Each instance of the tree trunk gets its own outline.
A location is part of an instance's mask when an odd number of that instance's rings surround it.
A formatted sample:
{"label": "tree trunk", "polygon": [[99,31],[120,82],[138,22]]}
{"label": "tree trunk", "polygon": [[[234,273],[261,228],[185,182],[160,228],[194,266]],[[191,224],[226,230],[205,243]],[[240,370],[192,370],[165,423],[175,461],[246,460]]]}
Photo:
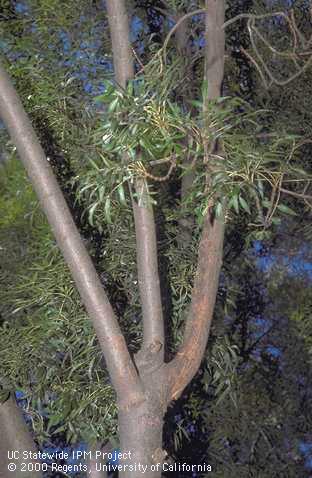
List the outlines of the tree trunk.
{"label": "tree trunk", "polygon": [[109,443],[108,446],[100,447],[102,446],[98,443],[88,449],[91,451],[91,456],[88,461],[88,474],[89,478],[108,478],[108,475],[105,468],[102,466],[106,464],[101,458],[96,458],[96,452],[100,450],[103,453],[107,452],[108,453],[112,451],[112,448]]}
{"label": "tree trunk", "polygon": [[120,463],[123,469],[119,473],[119,478],[137,478],[142,477],[142,472],[146,478],[158,478],[161,476],[162,464],[164,457],[162,446],[163,412],[160,404],[150,399],[146,399],[139,407],[132,407],[127,410],[120,410],[119,415],[119,433],[121,444],[121,450],[124,455]]}
{"label": "tree trunk", "polygon": [[[23,451],[35,453],[38,451],[31,435],[27,427],[21,410],[16,403],[15,399],[11,397],[0,405],[0,428],[1,432],[0,439],[0,478],[33,478],[42,476],[42,473],[38,471],[33,471],[35,465],[38,461],[31,459],[23,459]],[[9,459],[8,452],[15,452],[16,459]],[[9,464],[16,464],[16,470],[9,471]],[[22,463],[25,463],[24,472],[21,468]]]}

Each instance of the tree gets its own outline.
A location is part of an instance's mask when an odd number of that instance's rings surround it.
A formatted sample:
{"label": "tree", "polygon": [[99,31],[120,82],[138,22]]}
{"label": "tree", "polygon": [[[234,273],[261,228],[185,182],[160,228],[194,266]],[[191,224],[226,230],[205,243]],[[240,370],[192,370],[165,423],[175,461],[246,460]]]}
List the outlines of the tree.
{"label": "tree", "polygon": [[[72,218],[66,203],[28,119],[5,71],[1,69],[0,92],[0,111],[3,119],[29,175],[94,327],[111,381],[117,394],[119,431],[122,450],[133,452],[125,464],[141,463],[150,469],[146,476],[160,476],[160,470],[153,471],[149,468],[165,458],[162,443],[163,418],[169,404],[178,398],[197,371],[204,354],[216,298],[223,251],[224,225],[229,210],[251,212],[243,193],[245,189],[255,196],[253,200],[258,206],[260,197],[267,211],[264,226],[271,222],[274,210],[281,205],[276,202],[269,204],[266,198],[271,182],[267,181],[267,192],[255,187],[249,177],[243,183],[239,173],[234,174],[233,169],[239,167],[232,158],[244,156],[241,151],[233,148],[233,138],[227,138],[222,130],[232,126],[239,105],[219,105],[224,66],[224,3],[207,0],[205,8],[183,15],[184,4],[179,12],[172,3],[167,13],[173,17],[176,24],[164,41],[162,48],[142,70],[148,87],[139,96],[135,90],[140,88],[140,81],[135,82],[135,68],[129,37],[128,19],[124,1],[106,1],[111,34],[116,86],[109,88],[102,96],[109,102],[108,113],[111,122],[106,124],[105,135],[100,127],[105,153],[103,160],[108,171],[111,166],[111,158],[115,155],[114,173],[118,180],[112,187],[123,203],[126,194],[133,208],[137,253],[138,285],[142,310],[143,336],[140,350],[131,357],[116,316]],[[197,264],[191,300],[185,300],[185,329],[179,349],[173,357],[165,357],[165,332],[157,254],[157,241],[150,180],[156,182],[155,191],[176,169],[184,171],[184,185],[188,182],[180,211],[195,198],[199,198],[198,223],[191,221],[186,225],[196,237],[200,235]],[[196,14],[204,14],[205,30],[203,98],[200,103],[198,80],[194,87],[194,98],[180,99],[174,104],[174,96],[177,92],[176,82],[183,81],[186,69],[175,69],[175,56],[168,48],[168,43],[175,30],[180,41],[178,47],[180,54],[184,52],[182,24]],[[111,196],[106,193],[105,184],[93,190],[100,200],[89,206],[90,223],[95,219],[97,206],[102,205],[109,223],[112,207]],[[162,78],[163,91],[152,83],[155,69],[167,68],[166,63],[173,68],[173,80],[167,72]],[[284,172],[276,158],[280,154],[276,146],[266,161],[282,179]],[[143,121],[149,120],[147,133],[139,137],[145,129],[138,115],[144,111]],[[191,152],[189,167],[183,160],[187,151]],[[160,175],[150,172],[155,164],[160,166]],[[136,476],[136,472],[122,471],[121,476]],[[169,172],[161,176],[163,166],[169,164]],[[80,197],[91,190],[81,186]],[[256,154],[252,145],[254,163],[262,153]],[[258,211],[260,226],[263,221],[260,207]],[[174,88],[166,86],[167,79],[174,84]],[[194,64],[188,75],[192,75],[196,70]],[[95,175],[101,169],[95,163]],[[131,136],[136,138],[132,147],[130,141]],[[265,174],[265,166],[261,166],[260,173]],[[153,86],[159,95],[155,100]],[[185,108],[190,108],[190,114],[185,113]],[[110,144],[111,151],[104,146]],[[179,205],[174,202],[173,210]],[[225,159],[231,154],[231,161]]]}
{"label": "tree", "polygon": [[[17,405],[13,397],[9,397],[0,406],[0,422],[3,435],[0,444],[1,465],[7,474],[8,467],[12,460],[8,454],[8,450],[17,452],[21,457],[25,450],[28,450],[34,454],[35,454],[37,450],[34,442],[25,423],[21,410]],[[16,477],[26,476],[30,477],[42,475],[37,467],[38,472],[36,472],[36,467],[39,463],[36,459],[31,458],[25,459],[25,463],[29,470],[29,471],[18,470],[15,474]],[[4,473],[3,476],[7,476]]]}

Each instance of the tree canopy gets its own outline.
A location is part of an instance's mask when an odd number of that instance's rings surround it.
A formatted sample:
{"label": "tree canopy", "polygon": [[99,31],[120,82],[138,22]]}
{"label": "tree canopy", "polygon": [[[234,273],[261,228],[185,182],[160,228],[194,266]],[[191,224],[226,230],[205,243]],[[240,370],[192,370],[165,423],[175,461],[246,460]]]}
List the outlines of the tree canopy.
{"label": "tree canopy", "polygon": [[[133,62],[133,77],[121,84],[112,47],[105,2],[40,2],[29,0],[17,3],[5,2],[1,14],[1,51],[4,65],[10,74],[68,204],[116,316],[131,355],[148,361],[138,350],[151,333],[144,324],[150,312],[165,317],[165,365],[177,357],[195,327],[187,320],[193,307],[193,318],[201,312],[194,299],[194,290],[207,297],[193,278],[201,267],[201,279],[209,282],[209,260],[223,253],[217,247],[198,264],[200,246],[207,222],[225,225],[223,260],[218,290],[216,281],[216,304],[208,345],[199,342],[204,354],[200,370],[182,395],[175,382],[170,398],[180,398],[168,408],[164,437],[166,450],[175,460],[182,456],[211,463],[217,476],[278,476],[305,476],[308,457],[301,450],[311,442],[309,405],[311,401],[311,278],[307,267],[304,273],[293,272],[289,264],[310,263],[308,242],[311,237],[311,198],[310,43],[309,2],[269,4],[249,1],[235,2],[225,9],[225,61],[222,94],[216,93],[207,66],[207,23],[213,21],[198,2],[168,1],[127,1]],[[42,445],[56,441],[118,444],[116,393],[100,345],[71,275],[16,154],[16,148],[1,126],[1,152],[7,159],[1,169],[0,229],[1,277],[0,380],[2,401],[15,391],[21,391],[36,439]],[[139,206],[154,212],[158,259],[146,264],[137,250],[145,248],[144,235],[153,232],[150,216],[140,216]],[[142,282],[148,281],[148,272],[158,267],[162,305],[160,312],[156,298],[142,300]],[[198,454],[188,451],[192,440],[198,440]],[[208,336],[209,322],[202,332]]]}

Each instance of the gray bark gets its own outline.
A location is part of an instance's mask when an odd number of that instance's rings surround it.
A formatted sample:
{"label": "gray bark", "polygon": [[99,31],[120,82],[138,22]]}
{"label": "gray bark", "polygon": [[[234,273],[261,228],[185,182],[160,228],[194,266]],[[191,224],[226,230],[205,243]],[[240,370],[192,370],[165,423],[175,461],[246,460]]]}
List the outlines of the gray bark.
{"label": "gray bark", "polygon": [[[130,455],[120,463],[125,469],[118,475],[124,478],[138,478],[144,476],[148,478],[157,478],[161,476],[161,467],[164,456],[162,448],[163,412],[158,400],[154,401],[150,395],[145,402],[138,407],[132,408],[128,411],[120,411],[119,416],[119,428],[121,447],[122,450]],[[144,474],[141,473],[144,469]]]}
{"label": "gray bark", "polygon": [[[32,459],[23,459],[23,452],[30,452],[34,453],[38,452],[37,448],[23,417],[22,411],[18,406],[14,398],[11,397],[0,405],[0,478],[39,478],[43,474],[39,471],[32,471],[32,466],[39,462]],[[13,451],[15,451],[18,458],[16,460],[8,457],[8,453]],[[9,471],[8,466],[11,462],[17,466],[16,471]],[[26,463],[25,469],[29,467],[29,471],[21,471],[21,463]]]}
{"label": "gray bark", "polygon": [[[208,209],[205,219],[198,254],[198,260],[192,295],[190,311],[186,323],[183,342],[178,354],[167,366],[169,377],[171,399],[177,399],[196,373],[202,360],[209,335],[210,326],[212,321],[218,286],[223,254],[224,222],[214,217],[213,210],[213,201]],[[224,31],[222,27],[224,20],[224,0],[206,0],[205,29],[206,44],[205,51],[205,77],[208,87],[206,102],[220,97],[224,72]],[[209,176],[211,166],[207,157],[207,187],[209,187]],[[204,114],[208,106],[204,104]]]}

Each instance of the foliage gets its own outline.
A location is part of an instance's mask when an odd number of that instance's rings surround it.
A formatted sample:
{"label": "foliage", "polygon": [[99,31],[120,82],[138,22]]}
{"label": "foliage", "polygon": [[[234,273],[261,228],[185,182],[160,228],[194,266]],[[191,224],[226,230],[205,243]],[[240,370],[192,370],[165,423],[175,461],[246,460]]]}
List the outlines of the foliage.
{"label": "foliage", "polygon": [[[2,257],[12,262],[12,254],[15,254],[14,269],[6,268],[1,279],[7,286],[1,289],[1,304],[6,304],[2,309],[2,326],[0,331],[2,372],[1,381],[3,388],[11,390],[22,389],[28,404],[28,412],[39,440],[46,440],[61,432],[66,434],[67,442],[76,442],[78,437],[90,442],[98,436],[108,436],[115,433],[116,410],[114,403],[114,393],[110,385],[100,352],[92,329],[81,306],[80,301],[48,226],[39,211],[32,214],[34,195],[24,176],[20,164],[14,161],[9,163],[5,170],[7,178],[2,178],[8,193],[7,200],[1,204],[3,212],[1,234]],[[23,244],[20,235],[24,235],[24,250],[16,250]],[[17,196],[12,195],[18,184]],[[10,217],[9,236],[7,222]],[[29,228],[30,220],[32,225],[31,234]]]}
{"label": "foliage", "polygon": [[[101,151],[97,161],[90,160],[90,170],[79,180],[78,197],[88,202],[89,221],[93,226],[96,210],[104,207],[106,221],[112,223],[112,209],[116,204],[127,205],[127,189],[136,177],[151,179],[156,183],[171,179],[173,171],[181,177],[192,169],[196,171],[194,185],[183,205],[183,214],[196,203],[195,212],[200,223],[213,197],[221,198],[215,202],[216,214],[220,215],[225,212],[229,215],[246,213],[255,217],[253,226],[266,228],[272,223],[279,224],[278,213],[295,214],[288,205],[280,201],[280,189],[285,181],[307,182],[309,178],[305,171],[297,167],[294,158],[297,148],[295,136],[271,134],[272,141],[263,147],[251,132],[255,127],[260,131],[264,119],[260,111],[255,111],[239,99],[223,98],[215,104],[211,102],[209,106],[206,133],[198,126],[203,122],[201,101],[192,102],[198,108],[197,117],[186,113],[170,100],[170,90],[165,98],[151,91],[146,77],[128,83],[127,92],[111,84],[107,86],[106,92],[97,99],[109,104],[107,110],[95,133]],[[216,140],[222,141],[225,156],[220,157],[212,151],[208,153],[206,148],[212,147]],[[210,189],[205,186],[208,161],[212,170]],[[186,168],[184,162],[186,154],[192,157],[192,164]],[[160,173],[154,172],[154,166],[160,168]],[[153,195],[153,200],[157,203],[157,196]],[[164,164],[167,169],[162,174]],[[184,148],[185,140],[188,146]],[[98,227],[102,227],[97,220]]]}
{"label": "foliage", "polygon": [[[305,72],[300,89],[264,91],[262,85],[255,83],[254,106],[231,96],[234,89],[228,80],[230,95],[210,104],[206,116],[202,114],[205,87],[198,79],[202,66],[201,47],[196,52],[193,84],[185,72],[185,64],[178,55],[172,37],[164,52],[147,34],[140,46],[148,58],[144,65],[137,65],[137,76],[124,91],[106,79],[111,77],[111,60],[106,37],[94,46],[90,34],[97,41],[106,23],[103,13],[93,2],[84,2],[80,12],[71,1],[60,9],[60,2],[28,2],[35,22],[27,21],[29,14],[15,13],[14,21],[4,24],[1,48],[11,62],[10,71],[60,182],[116,311],[132,353],[138,350],[142,331],[137,282],[134,226],[130,209],[135,178],[148,180],[158,228],[160,267],[166,316],[170,318],[169,355],[173,354],[181,341],[184,322],[191,296],[201,219],[215,197],[215,213],[226,215],[227,226],[225,258],[211,338],[202,368],[196,380],[170,414],[178,417],[170,422],[175,431],[169,433],[169,450],[178,457],[180,447],[194,439],[210,442],[204,449],[215,465],[218,476],[260,476],[280,476],[283,456],[293,476],[301,476],[302,465],[296,457],[299,431],[291,419],[299,410],[294,373],[289,384],[279,361],[270,359],[265,351],[266,339],[255,346],[260,334],[255,318],[258,304],[246,308],[258,284],[243,287],[245,273],[251,285],[255,269],[250,267],[252,239],[275,239],[287,216],[308,217],[308,207],[296,204],[280,190],[295,181],[294,191],[300,192],[310,181],[309,144],[301,141],[310,133],[309,96],[301,94],[308,88],[311,72]],[[1,383],[5,390],[23,390],[29,413],[39,440],[53,440],[61,432],[68,442],[102,440],[116,434],[116,411],[113,393],[98,346],[70,278],[19,164],[13,159],[0,173],[4,194],[1,198],[0,213],[2,260],[0,297],[2,320],[0,331]],[[299,307],[290,318],[307,349],[311,348],[309,321],[310,302],[301,297]],[[195,213],[197,224],[187,248],[179,244],[179,218]],[[181,197],[181,179],[191,172],[195,173],[194,184],[186,197]],[[191,18],[193,38],[201,38],[200,21]],[[87,84],[91,77],[97,86],[95,99],[89,98]],[[193,7],[193,2],[169,2],[173,10]],[[168,24],[161,18],[159,30],[163,36],[168,33]],[[289,433],[292,441],[289,453],[283,439]],[[192,83],[192,98],[181,99]],[[217,139],[222,147],[222,159],[214,147]],[[271,297],[279,295],[280,281],[271,292]],[[206,188],[207,162],[212,182]],[[280,334],[283,346],[291,339]],[[97,61],[96,72],[91,59],[93,53]],[[297,117],[305,109],[304,122]],[[5,138],[1,144],[10,149]],[[94,17],[94,31],[90,25]]]}

